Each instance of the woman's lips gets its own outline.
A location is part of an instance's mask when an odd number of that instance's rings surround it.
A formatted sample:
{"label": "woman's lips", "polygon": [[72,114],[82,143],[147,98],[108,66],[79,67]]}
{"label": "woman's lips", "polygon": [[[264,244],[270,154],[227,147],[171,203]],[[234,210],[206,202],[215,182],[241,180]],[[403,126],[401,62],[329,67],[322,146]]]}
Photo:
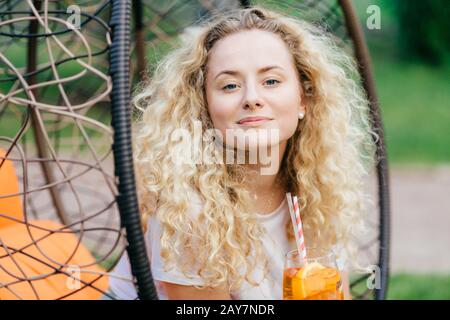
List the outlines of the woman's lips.
{"label": "woman's lips", "polygon": [[254,126],[259,125],[272,120],[273,119],[267,118],[250,118],[246,119],[243,119],[238,122],[239,125],[246,126]]}

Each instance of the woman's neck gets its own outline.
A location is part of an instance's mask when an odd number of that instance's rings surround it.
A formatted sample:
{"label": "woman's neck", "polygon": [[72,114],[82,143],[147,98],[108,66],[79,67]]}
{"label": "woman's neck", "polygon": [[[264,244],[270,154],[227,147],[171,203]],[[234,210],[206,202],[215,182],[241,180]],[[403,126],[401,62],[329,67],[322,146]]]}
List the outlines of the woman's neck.
{"label": "woman's neck", "polygon": [[279,206],[285,195],[285,183],[284,178],[280,174],[280,167],[286,147],[286,142],[279,143],[278,154],[279,155],[271,156],[275,170],[275,174],[263,174],[263,170],[260,169],[264,166],[260,163],[254,164],[246,164],[243,166],[247,169],[245,177],[249,192],[255,197],[255,211],[261,213],[269,213],[275,210]]}

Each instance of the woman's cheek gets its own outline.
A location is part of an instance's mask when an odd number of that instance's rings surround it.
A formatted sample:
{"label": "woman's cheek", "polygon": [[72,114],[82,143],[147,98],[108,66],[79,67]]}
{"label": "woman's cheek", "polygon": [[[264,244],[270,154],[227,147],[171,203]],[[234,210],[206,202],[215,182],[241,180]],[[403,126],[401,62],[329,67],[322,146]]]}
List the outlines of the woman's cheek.
{"label": "woman's cheek", "polygon": [[225,136],[226,130],[229,126],[230,120],[227,110],[220,106],[215,106],[212,108],[210,108],[210,114],[211,118],[214,128],[219,130],[222,134],[224,136]]}
{"label": "woman's cheek", "polygon": [[280,140],[286,140],[290,138],[295,132],[297,128],[298,124],[298,121],[297,114],[293,115],[295,114],[286,113],[281,119],[282,120],[278,122],[279,126],[280,134],[279,132]]}
{"label": "woman's cheek", "polygon": [[235,116],[238,112],[235,107],[235,102],[230,99],[222,99],[213,104],[211,110],[210,108],[210,113],[213,120],[217,121],[217,127],[227,127],[233,125],[235,121]]}

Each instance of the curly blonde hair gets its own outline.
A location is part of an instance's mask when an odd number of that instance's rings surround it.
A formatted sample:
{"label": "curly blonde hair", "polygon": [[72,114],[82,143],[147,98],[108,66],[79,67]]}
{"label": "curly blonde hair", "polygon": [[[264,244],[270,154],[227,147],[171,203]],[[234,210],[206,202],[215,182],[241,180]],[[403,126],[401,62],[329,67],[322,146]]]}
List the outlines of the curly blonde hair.
{"label": "curly blonde hair", "polygon": [[[363,227],[365,194],[362,193],[362,179],[368,172],[374,158],[376,134],[372,131],[368,113],[368,104],[353,59],[338,47],[330,35],[309,23],[260,7],[253,7],[229,12],[204,23],[189,34],[185,34],[182,43],[162,59],[147,82],[141,84],[134,96],[133,105],[142,113],[134,127],[134,148],[139,200],[144,231],[149,216],[154,214],[161,223],[161,255],[167,267],[178,265],[187,277],[193,265],[198,265],[197,274],[204,280],[206,288],[227,285],[232,290],[239,287],[244,279],[254,285],[258,283],[249,277],[259,261],[267,272],[267,257],[263,254],[261,239],[264,231],[250,206],[251,200],[248,188],[243,181],[243,171],[241,166],[208,161],[212,152],[206,152],[202,163],[175,164],[172,157],[183,157],[192,147],[172,140],[171,135],[174,130],[182,128],[193,134],[195,121],[201,121],[203,131],[213,128],[206,104],[204,85],[209,52],[217,41],[229,35],[243,30],[258,29],[275,33],[286,43],[295,61],[303,91],[307,113],[288,142],[279,174],[286,179],[289,192],[299,195],[300,207],[304,227],[305,241],[308,245],[329,248],[342,242],[349,251],[351,234]],[[189,190],[194,190],[202,200],[203,208],[196,219],[187,214],[190,202]],[[213,140],[203,145],[203,151],[218,148]],[[286,230],[289,239],[293,239],[292,225],[288,224]]]}

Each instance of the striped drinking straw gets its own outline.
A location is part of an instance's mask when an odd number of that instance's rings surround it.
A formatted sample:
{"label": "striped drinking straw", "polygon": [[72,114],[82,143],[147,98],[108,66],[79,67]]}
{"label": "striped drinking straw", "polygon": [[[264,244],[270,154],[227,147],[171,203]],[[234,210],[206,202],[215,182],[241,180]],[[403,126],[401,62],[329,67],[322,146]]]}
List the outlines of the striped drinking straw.
{"label": "striped drinking straw", "polygon": [[301,258],[305,260],[306,261],[307,256],[304,238],[303,232],[302,225],[299,208],[298,200],[297,196],[293,196],[293,203],[296,221],[297,231],[298,233],[299,245],[298,245],[300,249],[299,252],[301,254]]}
{"label": "striped drinking straw", "polygon": [[287,193],[287,199],[290,212],[295,235],[297,248],[299,253],[302,260],[306,261],[307,255],[304,238],[299,208],[298,200],[297,196],[292,197],[290,193]]}

